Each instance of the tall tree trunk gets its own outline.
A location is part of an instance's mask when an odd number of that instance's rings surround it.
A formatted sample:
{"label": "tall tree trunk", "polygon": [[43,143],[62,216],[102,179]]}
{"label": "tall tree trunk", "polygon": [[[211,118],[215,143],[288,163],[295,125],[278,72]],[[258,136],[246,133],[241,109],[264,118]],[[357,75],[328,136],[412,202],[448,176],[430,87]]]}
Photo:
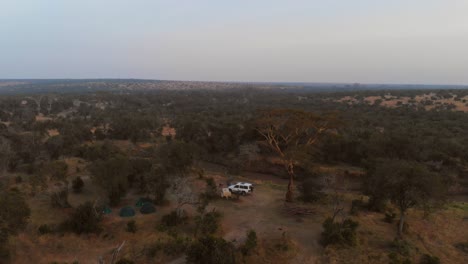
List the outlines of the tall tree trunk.
{"label": "tall tree trunk", "polygon": [[405,220],[405,211],[401,210],[400,212],[400,216],[398,232],[398,235],[401,239],[403,235],[404,222]]}
{"label": "tall tree trunk", "polygon": [[287,170],[289,177],[288,187],[287,190],[285,200],[287,202],[293,202],[294,194],[294,166],[293,161],[288,161],[287,166]]}

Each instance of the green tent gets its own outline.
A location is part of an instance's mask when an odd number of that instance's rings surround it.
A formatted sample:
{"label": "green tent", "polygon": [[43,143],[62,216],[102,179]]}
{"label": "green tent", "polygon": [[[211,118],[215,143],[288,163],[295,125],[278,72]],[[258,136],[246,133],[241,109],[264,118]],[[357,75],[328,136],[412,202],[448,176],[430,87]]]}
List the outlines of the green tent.
{"label": "green tent", "polygon": [[156,210],[153,204],[146,202],[148,203],[144,203],[140,209],[140,212],[143,214],[148,214],[155,213],[156,211]]}
{"label": "green tent", "polygon": [[136,207],[140,207],[144,205],[146,203],[151,203],[151,199],[142,197],[140,197],[137,201],[135,205]]}
{"label": "green tent", "polygon": [[108,214],[112,213],[112,211],[110,207],[108,206],[104,206],[102,210],[103,215],[104,214]]}
{"label": "green tent", "polygon": [[135,215],[135,211],[132,207],[128,206],[124,207],[120,210],[119,215],[122,217],[131,217]]}

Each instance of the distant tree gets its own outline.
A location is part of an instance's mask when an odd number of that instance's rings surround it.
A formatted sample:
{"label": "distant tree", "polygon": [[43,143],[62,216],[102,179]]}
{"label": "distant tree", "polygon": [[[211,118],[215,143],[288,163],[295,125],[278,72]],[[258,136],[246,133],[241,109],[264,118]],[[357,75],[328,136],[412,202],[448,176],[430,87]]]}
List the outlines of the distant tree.
{"label": "distant tree", "polygon": [[295,170],[295,166],[301,161],[305,160],[304,156],[318,141],[320,137],[336,125],[335,116],[321,116],[300,110],[284,109],[263,111],[256,121],[256,131],[265,139],[264,143],[268,147],[282,160],[289,177],[289,181],[286,196],[286,201],[289,202],[293,201],[294,186]]}
{"label": "distant tree", "polygon": [[369,172],[370,176],[368,179],[371,198],[375,196],[379,199],[388,199],[397,206],[400,212],[400,217],[398,231],[398,235],[402,237],[403,229],[405,223],[407,210],[417,206],[422,206],[428,203],[435,202],[439,202],[445,200],[448,188],[448,182],[440,174],[430,171],[426,166],[416,162],[400,160],[379,160]]}
{"label": "distant tree", "polygon": [[45,146],[47,151],[51,159],[56,159],[60,157],[60,155],[62,155],[64,151],[64,141],[63,136],[59,135],[51,137],[46,141]]}
{"label": "distant tree", "polygon": [[10,142],[5,138],[0,136],[0,174],[5,173],[8,168],[8,166],[13,154],[13,150],[12,150]]}
{"label": "distant tree", "polygon": [[50,176],[53,180],[62,181],[66,181],[67,174],[68,170],[68,166],[66,162],[62,161],[53,161],[44,166],[43,170],[45,174],[46,173],[50,175]]}

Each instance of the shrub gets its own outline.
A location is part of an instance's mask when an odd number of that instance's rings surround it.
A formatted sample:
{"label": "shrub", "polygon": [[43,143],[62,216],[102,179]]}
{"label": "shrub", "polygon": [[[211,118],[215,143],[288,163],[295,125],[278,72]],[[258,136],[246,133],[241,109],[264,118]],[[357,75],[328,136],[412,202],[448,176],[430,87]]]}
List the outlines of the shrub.
{"label": "shrub", "polygon": [[282,235],[281,239],[277,244],[276,242],[275,247],[277,250],[284,251],[288,251],[290,248],[290,244],[286,235],[286,232],[283,232]]}
{"label": "shrub", "polygon": [[351,204],[350,214],[353,215],[357,215],[359,211],[365,208],[365,204],[363,200],[361,199],[354,199],[356,200],[352,200],[352,206]]}
{"label": "shrub", "polygon": [[219,197],[218,190],[218,189],[215,182],[213,178],[210,177],[205,179],[206,185],[206,189],[204,194],[207,199],[211,200]]}
{"label": "shrub", "polygon": [[115,263],[117,264],[132,264],[136,263],[128,259],[124,258],[120,259],[120,260]]}
{"label": "shrub", "polygon": [[80,176],[79,176],[75,178],[72,183],[72,187],[75,193],[81,193],[84,186],[84,182],[81,178]]}
{"label": "shrub", "polygon": [[49,163],[45,170],[46,170],[46,172],[50,173],[52,179],[60,181],[62,181],[66,180],[68,168],[68,164],[63,161],[54,161],[50,163]]}
{"label": "shrub", "polygon": [[301,194],[300,198],[305,202],[315,202],[319,200],[320,198],[324,196],[324,194],[322,193],[320,184],[318,184],[316,175],[313,177],[305,179],[299,184],[298,188]]}
{"label": "shrub", "polygon": [[458,243],[454,246],[458,249],[466,253],[468,253],[468,242],[461,242],[463,243]]}
{"label": "shrub", "polygon": [[127,225],[126,230],[127,232],[136,233],[137,229],[136,222],[133,220],[132,220],[128,222],[127,221]]}
{"label": "shrub", "polygon": [[191,239],[187,237],[175,237],[174,239],[170,240],[164,244],[162,245],[162,249],[165,255],[172,256],[176,256],[182,254],[187,251],[190,246],[191,242]]}
{"label": "shrub", "polygon": [[388,256],[390,260],[389,263],[390,264],[412,264],[412,262],[409,258],[405,257],[402,257],[395,252],[391,252]]}
{"label": "shrub", "polygon": [[241,248],[241,251],[243,255],[250,255],[255,248],[257,247],[257,236],[255,231],[253,230],[251,230],[247,232],[247,238],[244,244]]}
{"label": "shrub", "polygon": [[403,256],[410,256],[412,245],[408,242],[406,240],[395,238],[391,244],[391,248],[397,253]]}
{"label": "shrub", "polygon": [[145,249],[145,255],[151,258],[155,258],[158,252],[162,251],[165,255],[172,256],[176,256],[182,254],[186,252],[190,246],[192,241],[189,237],[182,237],[176,236],[167,241],[163,242],[164,241],[158,240],[157,242],[150,245]]}
{"label": "shrub", "polygon": [[187,218],[188,217],[179,215],[175,209],[168,214],[164,215],[161,219],[161,225],[163,225],[165,227],[172,227],[184,224],[187,222]]}
{"label": "shrub", "polygon": [[187,263],[196,264],[232,264],[236,263],[235,256],[235,250],[233,245],[222,238],[218,238],[210,236],[205,236],[196,241],[192,243],[187,252],[187,257],[186,259]]}
{"label": "shrub", "polygon": [[420,264],[439,264],[441,263],[439,258],[438,257],[427,254],[424,254],[421,259],[420,262]]}
{"label": "shrub", "polygon": [[69,202],[68,201],[68,188],[67,190],[66,188],[59,191],[53,192],[50,197],[51,197],[51,203],[53,207],[62,208],[69,208],[70,206]]}
{"label": "shrub", "polygon": [[218,229],[219,227],[219,223],[222,216],[222,214],[216,211],[211,211],[211,212],[198,216],[195,220],[197,224],[197,231],[201,232],[203,234],[211,234],[215,233]]}
{"label": "shrub", "polygon": [[22,183],[23,180],[21,176],[19,175],[15,177],[15,183],[18,184]]}
{"label": "shrub", "polygon": [[47,234],[52,232],[52,231],[49,225],[45,224],[41,225],[40,225],[38,229],[39,234],[42,235]]}
{"label": "shrub", "polygon": [[357,237],[356,230],[359,224],[351,219],[346,219],[342,222],[334,222],[333,218],[329,217],[324,221],[323,226],[324,230],[321,236],[321,241],[322,245],[326,246],[331,244],[335,244],[343,246],[355,246],[357,243]]}
{"label": "shrub", "polygon": [[71,217],[67,221],[63,223],[63,227],[72,231],[78,234],[85,233],[97,233],[101,230],[100,226],[100,222],[101,218],[97,211],[91,202],[86,203],[81,205],[77,207]]}
{"label": "shrub", "polygon": [[385,211],[385,216],[384,221],[388,223],[393,223],[396,217],[396,213],[392,211],[387,211],[386,213]]}

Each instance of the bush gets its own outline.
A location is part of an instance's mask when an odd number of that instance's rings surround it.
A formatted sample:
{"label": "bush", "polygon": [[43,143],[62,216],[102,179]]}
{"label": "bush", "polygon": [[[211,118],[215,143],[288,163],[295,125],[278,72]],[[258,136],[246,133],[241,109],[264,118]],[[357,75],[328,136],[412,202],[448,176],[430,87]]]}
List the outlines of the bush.
{"label": "bush", "polygon": [[405,257],[402,257],[395,252],[393,252],[388,255],[389,259],[390,259],[389,264],[412,264],[412,262],[409,258]]}
{"label": "bush", "polygon": [[317,181],[315,174],[313,178],[308,178],[303,180],[298,187],[299,190],[301,194],[300,198],[305,202],[315,202],[319,200],[320,198],[324,196],[324,195],[321,191],[321,187],[317,182]]}
{"label": "bush", "polygon": [[235,250],[233,245],[222,238],[218,238],[210,236],[205,236],[194,242],[189,248],[187,252],[187,257],[186,259],[187,263],[196,264],[236,264],[235,255]]}
{"label": "bush", "polygon": [[79,176],[75,178],[72,183],[72,187],[75,193],[81,193],[84,186],[84,182],[81,178],[80,176]]}
{"label": "bush", "polygon": [[439,264],[441,263],[439,258],[438,257],[427,254],[424,254],[421,259],[420,262],[420,264]]}
{"label": "bush", "polygon": [[68,201],[68,188],[67,190],[66,188],[59,191],[53,192],[50,197],[51,197],[51,203],[53,207],[60,208],[69,208],[70,206],[69,202]]}
{"label": "bush", "polygon": [[218,189],[215,182],[213,178],[210,177],[205,179],[206,185],[206,189],[204,194],[207,199],[210,200],[214,199],[219,198]]}
{"label": "bush", "polygon": [[468,255],[468,242],[464,242],[460,243],[457,243],[455,246],[455,247],[463,252],[467,253]]}
{"label": "bush", "polygon": [[22,177],[19,175],[15,177],[15,183],[18,184],[22,183],[23,181]]}
{"label": "bush", "polygon": [[195,220],[197,224],[197,231],[201,232],[203,234],[213,234],[217,231],[219,227],[219,223],[222,216],[222,214],[216,211],[212,211],[203,215],[198,216]]}
{"label": "bush", "polygon": [[38,229],[39,234],[42,235],[47,234],[52,232],[52,231],[49,225],[45,224],[41,225],[40,225]]}
{"label": "bush", "polygon": [[120,259],[120,260],[115,263],[117,264],[132,264],[136,263],[128,259],[124,258]]}
{"label": "bush", "polygon": [[77,207],[71,217],[67,221],[63,223],[63,227],[72,231],[78,234],[87,233],[97,233],[101,231],[100,223],[101,219],[100,215],[97,210],[96,211],[91,201],[81,205]]}
{"label": "bush", "polygon": [[321,235],[321,242],[324,247],[328,245],[333,244],[344,246],[355,246],[357,243],[357,237],[356,230],[359,224],[349,218],[340,223],[338,222],[334,222],[332,218],[330,217],[324,221],[323,226],[324,230]]}
{"label": "bush", "polygon": [[164,254],[170,256],[176,256],[182,254],[186,252],[190,246],[192,241],[189,237],[180,237],[176,236],[168,241],[163,242],[159,240],[155,243],[152,244],[145,249],[145,255],[151,258],[155,258],[158,252],[163,251]]}
{"label": "bush", "polygon": [[384,221],[388,223],[393,223],[396,217],[396,213],[392,211],[387,211],[386,213],[385,211],[385,216]]}
{"label": "bush", "polygon": [[363,200],[361,199],[357,200],[357,199],[353,200],[352,201],[352,206],[351,204],[350,214],[353,215],[357,215],[359,211],[363,210],[366,206]]}
{"label": "bush", "polygon": [[251,230],[247,232],[247,238],[244,244],[241,248],[241,251],[243,255],[250,255],[255,248],[257,247],[257,236],[255,231],[253,230]]}
{"label": "bush", "polygon": [[410,256],[412,245],[408,242],[406,240],[395,238],[391,244],[391,248],[397,253],[403,256],[407,256],[406,257]]}
{"label": "bush", "polygon": [[137,229],[136,222],[133,220],[132,220],[128,222],[127,221],[127,225],[126,230],[127,232],[136,233]]}
{"label": "bush", "polygon": [[379,195],[374,194],[370,196],[367,206],[368,210],[374,211],[377,212],[385,212],[387,208],[387,205],[388,201],[384,198],[383,198]]}
{"label": "bush", "polygon": [[176,256],[182,254],[187,251],[190,246],[191,242],[191,239],[187,237],[186,238],[182,237],[175,237],[175,238],[169,241],[162,245],[162,249],[165,255],[172,256]]}
{"label": "bush", "polygon": [[184,224],[187,222],[187,217],[185,216],[180,216],[175,209],[168,214],[164,215],[161,219],[161,225],[163,225],[165,227],[172,227]]}
{"label": "bush", "polygon": [[50,173],[52,179],[60,181],[65,181],[67,176],[68,166],[64,161],[54,161],[50,163],[49,163],[45,169],[46,174],[47,173]]}

